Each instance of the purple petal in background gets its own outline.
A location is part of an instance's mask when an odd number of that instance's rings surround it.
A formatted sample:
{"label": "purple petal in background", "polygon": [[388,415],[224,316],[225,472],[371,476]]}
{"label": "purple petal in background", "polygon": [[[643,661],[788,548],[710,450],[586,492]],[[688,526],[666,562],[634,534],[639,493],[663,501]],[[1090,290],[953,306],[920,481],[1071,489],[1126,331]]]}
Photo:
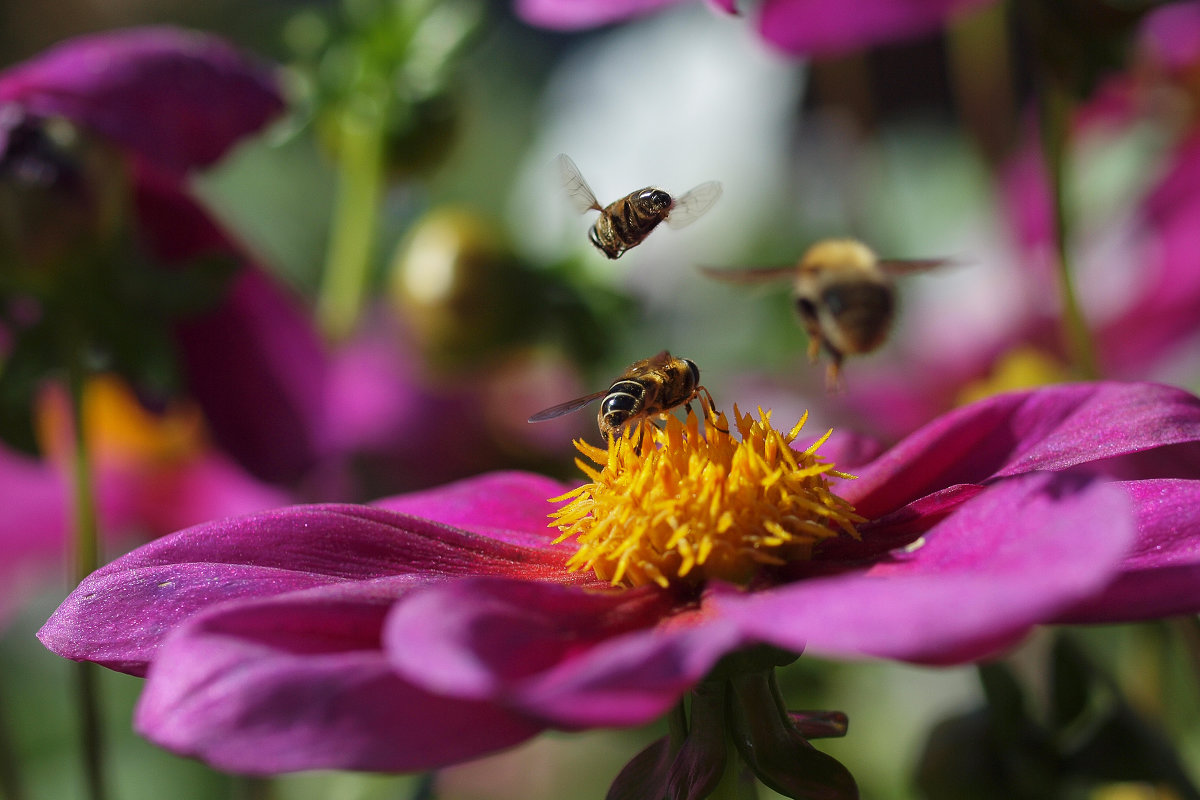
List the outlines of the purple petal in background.
{"label": "purple petal in background", "polygon": [[858,0],[852,3],[831,3],[820,0],[764,0],[759,25],[763,38],[789,53],[819,55],[848,51],[903,38],[907,38],[935,30],[953,15],[987,4],[995,0]]}
{"label": "purple petal in background", "polygon": [[179,324],[177,333],[190,391],[199,402],[219,444],[260,478],[272,481],[298,480],[325,452],[320,423],[325,413],[324,400],[326,355],[307,317],[262,271],[244,268],[237,276],[222,307]]}
{"label": "purple petal in background", "polygon": [[517,15],[528,23],[549,28],[569,30],[592,27],[617,22],[648,14],[663,7],[675,4],[681,0],[516,0],[515,8]]}
{"label": "purple petal in background", "polygon": [[1200,222],[1200,135],[1194,135],[1175,146],[1164,174],[1142,204],[1143,223],[1153,243],[1151,259],[1139,277],[1140,292],[1132,297],[1129,305],[1120,315],[1105,323],[1096,334],[1107,366],[1115,372],[1126,374],[1145,374],[1146,369],[1196,334],[1196,320],[1200,318],[1200,247],[1194,234]]}
{"label": "purple petal in background", "polygon": [[125,483],[137,483],[126,489],[136,525],[157,536],[180,530],[205,522],[283,506],[295,501],[290,495],[277,487],[257,481],[225,456],[216,452],[206,452],[178,465],[150,465],[148,474],[142,470],[117,478]]}
{"label": "purple petal in background", "polygon": [[74,38],[0,75],[0,103],[18,102],[34,115],[62,116],[104,136],[163,171],[182,175],[192,168],[213,164],[235,141],[260,128],[284,110],[275,76],[263,65],[253,62],[217,37],[166,27],[151,27]]}
{"label": "purple petal in background", "polygon": [[152,254],[170,264],[201,258],[230,259],[239,267],[218,307],[181,320],[176,326],[176,337],[188,389],[201,405],[217,444],[260,479],[283,483],[301,478],[325,453],[326,392],[330,368],[329,357],[309,316],[299,300],[261,269],[249,262],[207,213],[168,177],[151,169],[137,168],[135,198],[139,227]]}
{"label": "purple petal in background", "polygon": [[1183,70],[1196,64],[1200,59],[1200,2],[1191,1],[1169,3],[1148,13],[1140,27],[1141,45],[1153,60],[1171,70]]}

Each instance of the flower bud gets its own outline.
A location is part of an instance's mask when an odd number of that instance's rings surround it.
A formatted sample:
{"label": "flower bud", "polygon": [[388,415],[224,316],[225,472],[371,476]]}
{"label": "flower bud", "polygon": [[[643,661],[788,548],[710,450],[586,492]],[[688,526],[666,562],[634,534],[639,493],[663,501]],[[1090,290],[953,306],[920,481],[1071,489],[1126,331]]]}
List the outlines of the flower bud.
{"label": "flower bud", "polygon": [[528,321],[539,314],[536,307],[537,283],[479,219],[461,210],[440,210],[429,213],[415,225],[396,252],[391,265],[389,294],[391,301],[416,336],[428,358],[435,364],[452,367],[476,363],[502,346],[518,340]]}

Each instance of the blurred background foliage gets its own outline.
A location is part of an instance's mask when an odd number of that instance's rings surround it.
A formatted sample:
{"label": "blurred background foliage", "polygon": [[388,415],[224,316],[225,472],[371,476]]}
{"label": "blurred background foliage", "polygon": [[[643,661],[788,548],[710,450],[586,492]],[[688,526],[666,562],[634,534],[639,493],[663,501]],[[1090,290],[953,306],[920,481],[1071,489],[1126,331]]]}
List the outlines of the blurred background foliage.
{"label": "blurred background foliage", "polygon": [[[719,403],[771,407],[783,419],[812,407],[816,425],[888,437],[912,424],[824,394],[821,370],[808,365],[785,287],[743,291],[701,280],[693,267],[791,263],[817,237],[853,234],[892,257],[951,256],[963,262],[945,273],[913,277],[904,287],[899,328],[885,351],[846,368],[850,392],[890,364],[907,369],[931,349],[953,362],[960,341],[1003,327],[1046,277],[1018,265],[1032,258],[1010,223],[1003,187],[1006,167],[1029,139],[1037,41],[1013,39],[1000,6],[983,10],[939,34],[809,63],[771,53],[742,19],[720,17],[696,2],[627,25],[568,35],[530,28],[498,0],[188,3],[171,0],[62,0],[41,4],[1,1],[0,62],[11,65],[77,33],[164,22],[209,30],[286,67],[292,109],[286,118],[194,180],[198,194],[265,263],[309,300],[333,342],[350,336],[358,319],[382,312],[400,321],[406,346],[415,347],[418,379],[432,386],[483,385],[470,404],[495,452],[469,469],[525,465],[572,476],[570,437],[595,435],[589,412],[531,432],[522,420],[540,408],[605,386],[626,364],[665,348],[696,360]],[[1036,637],[992,673],[1016,719],[980,721],[985,695],[977,671],[801,660],[782,677],[792,707],[840,709],[851,718],[849,736],[819,745],[847,765],[869,799],[980,797],[977,781],[995,781],[999,797],[1035,797],[1003,783],[1027,763],[1066,770],[1070,733],[1054,720],[1047,674],[1063,646],[1047,633]],[[334,798],[602,798],[611,779],[658,732],[647,730],[544,736],[516,750],[424,778],[322,773],[259,781],[222,775],[149,746],[130,731],[129,718],[141,681],[105,672],[102,683],[114,798]],[[32,635],[68,588],[65,577],[44,587],[0,638],[0,706],[23,789],[5,788],[13,797],[79,797],[76,730],[66,664],[43,650]],[[1176,747],[1181,772],[1200,778],[1196,634],[1160,624],[1080,630],[1072,641],[1106,676],[1094,680],[1077,659],[1071,684],[1084,693],[1117,691],[1125,718],[1136,717]],[[1135,125],[1093,130],[1073,143],[1068,194],[1085,293],[1117,293],[1133,279],[1094,282],[1090,258],[1155,177],[1176,130],[1152,117]],[[684,232],[660,232],[619,262],[607,262],[587,244],[585,223],[566,204],[551,163],[558,151],[571,154],[604,203],[651,181],[677,192],[708,179],[721,179],[726,193],[713,215]],[[1076,760],[1060,796],[1102,798],[1187,797],[1166,775],[1098,775]],[[1145,372],[1196,389],[1200,384],[1195,358],[1184,357]],[[418,482],[411,476],[363,479],[363,496],[396,491]],[[358,288],[330,287],[354,263],[365,270]],[[1115,46],[1110,68],[1130,69],[1129,50]],[[1069,76],[1073,85],[1096,85],[1098,71]],[[983,736],[992,722],[1021,734]],[[627,80],[608,79],[622,65]]]}

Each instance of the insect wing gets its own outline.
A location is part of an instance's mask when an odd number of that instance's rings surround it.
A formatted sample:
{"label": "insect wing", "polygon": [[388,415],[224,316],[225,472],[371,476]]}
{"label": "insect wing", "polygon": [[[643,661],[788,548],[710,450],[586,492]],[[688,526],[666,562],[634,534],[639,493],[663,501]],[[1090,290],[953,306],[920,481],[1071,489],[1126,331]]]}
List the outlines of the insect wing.
{"label": "insect wing", "polygon": [[881,259],[878,263],[880,270],[889,275],[899,276],[927,271],[955,263],[952,259],[944,258],[937,258],[933,259]]}
{"label": "insect wing", "polygon": [[550,420],[573,412],[604,396],[608,393],[608,389],[567,401],[543,410],[529,417],[527,421],[533,423]]}
{"label": "insect wing", "polygon": [[792,278],[797,274],[797,268],[794,264],[784,266],[771,266],[740,268],[718,268],[703,266],[699,268],[702,273],[708,277],[724,282],[745,284],[774,282]]}
{"label": "insect wing", "polygon": [[667,225],[674,229],[680,229],[696,221],[714,205],[723,192],[721,184],[716,181],[709,181],[698,186],[676,198],[666,219]]}
{"label": "insect wing", "polygon": [[674,360],[670,352],[664,349],[653,356],[640,363],[644,363],[653,368],[660,368],[668,364]]}
{"label": "insect wing", "polygon": [[583,213],[589,210],[602,210],[593,192],[583,177],[575,163],[565,154],[559,154],[557,158],[562,182],[573,204],[579,213]]}

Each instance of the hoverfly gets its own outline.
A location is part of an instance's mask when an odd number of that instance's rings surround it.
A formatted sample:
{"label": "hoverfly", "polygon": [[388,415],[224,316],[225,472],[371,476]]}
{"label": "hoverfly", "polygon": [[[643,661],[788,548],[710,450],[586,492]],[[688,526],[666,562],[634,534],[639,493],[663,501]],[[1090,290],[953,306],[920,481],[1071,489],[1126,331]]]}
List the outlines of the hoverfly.
{"label": "hoverfly", "polygon": [[559,154],[557,158],[564,187],[580,214],[590,210],[600,211],[600,216],[589,231],[590,241],[610,259],[617,259],[629,249],[639,244],[664,220],[672,228],[683,228],[695,221],[713,206],[722,193],[721,183],[714,181],[702,183],[683,195],[674,198],[662,188],[647,187],[629,194],[604,207],[600,205],[591,189],[572,160],[564,154]]}
{"label": "hoverfly", "polygon": [[631,422],[667,412],[681,405],[688,404],[702,391],[698,367],[690,359],[674,357],[664,349],[653,357],[637,361],[624,370],[608,389],[596,392],[550,407],[529,417],[531,423],[553,419],[580,409],[594,401],[603,398],[597,417],[600,432],[607,438]]}
{"label": "hoverfly", "polygon": [[891,277],[926,270],[950,263],[948,259],[882,260],[867,246],[854,239],[828,239],[812,245],[796,265],[734,269],[701,268],[706,275],[726,282],[747,283],[792,279],[795,307],[809,337],[808,357],[815,364],[823,347],[830,357],[826,375],[826,386],[831,392],[839,388],[841,364],[846,356],[869,353],[882,345],[888,335],[895,313],[895,293]]}

